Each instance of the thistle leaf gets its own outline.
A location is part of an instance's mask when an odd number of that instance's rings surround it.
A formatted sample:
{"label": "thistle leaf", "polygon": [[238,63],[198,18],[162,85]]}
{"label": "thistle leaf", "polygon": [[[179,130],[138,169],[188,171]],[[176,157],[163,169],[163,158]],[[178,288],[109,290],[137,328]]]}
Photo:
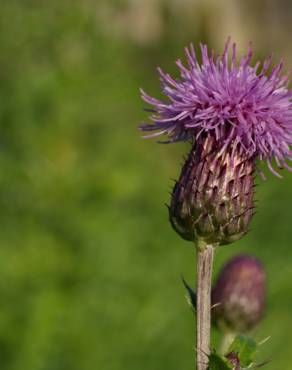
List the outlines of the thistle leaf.
{"label": "thistle leaf", "polygon": [[189,302],[195,312],[196,310],[196,299],[197,299],[195,291],[193,291],[191,287],[190,287],[186,281],[183,276],[181,276],[183,284],[187,291],[188,297]]}
{"label": "thistle leaf", "polygon": [[234,353],[237,355],[240,362],[241,367],[247,367],[252,363],[257,349],[257,345],[255,341],[251,338],[246,336],[240,335],[238,335],[234,340],[230,346],[228,350],[228,353]]}
{"label": "thistle leaf", "polygon": [[208,370],[229,370],[233,369],[233,366],[225,357],[221,356],[214,351],[209,356],[209,361]]}

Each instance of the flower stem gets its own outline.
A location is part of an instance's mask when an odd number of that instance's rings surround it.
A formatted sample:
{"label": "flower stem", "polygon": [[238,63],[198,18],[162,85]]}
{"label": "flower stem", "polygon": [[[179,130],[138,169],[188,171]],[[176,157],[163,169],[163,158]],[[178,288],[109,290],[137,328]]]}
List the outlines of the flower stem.
{"label": "flower stem", "polygon": [[197,250],[197,342],[196,346],[197,358],[197,370],[206,370],[208,367],[208,355],[210,352],[210,341],[211,319],[211,283],[213,264],[213,259],[214,247],[210,245],[199,243]]}
{"label": "flower stem", "polygon": [[221,342],[220,347],[220,351],[218,352],[222,355],[225,355],[227,352],[229,347],[235,338],[236,337],[236,333],[232,331],[226,331],[224,335]]}

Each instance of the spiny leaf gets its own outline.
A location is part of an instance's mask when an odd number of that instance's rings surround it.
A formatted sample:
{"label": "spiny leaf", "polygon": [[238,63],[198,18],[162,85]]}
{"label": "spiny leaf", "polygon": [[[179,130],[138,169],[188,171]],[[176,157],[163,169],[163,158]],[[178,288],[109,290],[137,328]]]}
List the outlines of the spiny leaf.
{"label": "spiny leaf", "polygon": [[196,294],[188,284],[185,280],[183,276],[181,276],[182,280],[183,283],[187,291],[189,300],[191,305],[194,310],[196,310]]}
{"label": "spiny leaf", "polygon": [[228,360],[224,357],[219,355],[214,351],[209,356],[209,361],[208,370],[231,370],[233,367]]}
{"label": "spiny leaf", "polygon": [[230,346],[228,350],[228,353],[232,353],[230,352],[236,353],[239,359],[241,367],[247,367],[252,363],[257,349],[257,345],[255,341],[251,338],[246,336],[240,335],[238,335]]}

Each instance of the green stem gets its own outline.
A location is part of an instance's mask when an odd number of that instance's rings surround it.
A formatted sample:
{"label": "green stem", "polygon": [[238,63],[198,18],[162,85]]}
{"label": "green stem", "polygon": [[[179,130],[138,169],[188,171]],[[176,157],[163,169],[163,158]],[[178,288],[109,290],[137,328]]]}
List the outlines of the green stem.
{"label": "green stem", "polygon": [[197,358],[197,370],[207,370],[208,366],[208,356],[210,352],[210,341],[211,319],[211,284],[213,264],[213,259],[214,247],[210,245],[199,243],[197,250],[197,342],[196,346]]}
{"label": "green stem", "polygon": [[236,334],[232,331],[226,331],[222,339],[220,346],[220,354],[225,355],[227,353],[228,349],[235,338]]}

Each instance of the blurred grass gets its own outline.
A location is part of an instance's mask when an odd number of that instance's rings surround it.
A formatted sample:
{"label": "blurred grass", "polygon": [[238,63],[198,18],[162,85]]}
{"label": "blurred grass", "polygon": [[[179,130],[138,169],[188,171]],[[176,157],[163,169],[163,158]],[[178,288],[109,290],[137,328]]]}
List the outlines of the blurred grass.
{"label": "blurred grass", "polygon": [[[184,369],[193,368],[193,348],[194,328],[193,317],[184,300],[184,292],[180,279],[181,271],[191,283],[194,273],[195,258],[192,246],[182,241],[170,228],[165,207],[172,178],[177,177],[185,145],[161,146],[140,139],[136,124],[145,118],[138,92],[139,86],[156,95],[159,89],[155,69],[157,64],[175,73],[173,61],[182,54],[182,47],[192,40],[207,39],[206,28],[198,29],[195,38],[187,26],[183,31],[183,19],[178,20],[166,13],[166,29],[160,40],[147,44],[139,44],[104,32],[97,16],[101,2],[55,1],[11,1],[1,3],[0,24],[0,170],[0,370],[57,370]],[[259,340],[271,334],[272,338],[264,347],[260,357],[272,357],[270,368],[289,370],[291,359],[291,316],[292,238],[290,210],[292,205],[291,194],[292,177],[288,173],[282,181],[271,177],[258,187],[259,206],[251,234],[232,246],[219,249],[216,258],[216,271],[229,256],[242,252],[253,253],[263,260],[269,275],[268,308],[266,318],[255,334]]]}

